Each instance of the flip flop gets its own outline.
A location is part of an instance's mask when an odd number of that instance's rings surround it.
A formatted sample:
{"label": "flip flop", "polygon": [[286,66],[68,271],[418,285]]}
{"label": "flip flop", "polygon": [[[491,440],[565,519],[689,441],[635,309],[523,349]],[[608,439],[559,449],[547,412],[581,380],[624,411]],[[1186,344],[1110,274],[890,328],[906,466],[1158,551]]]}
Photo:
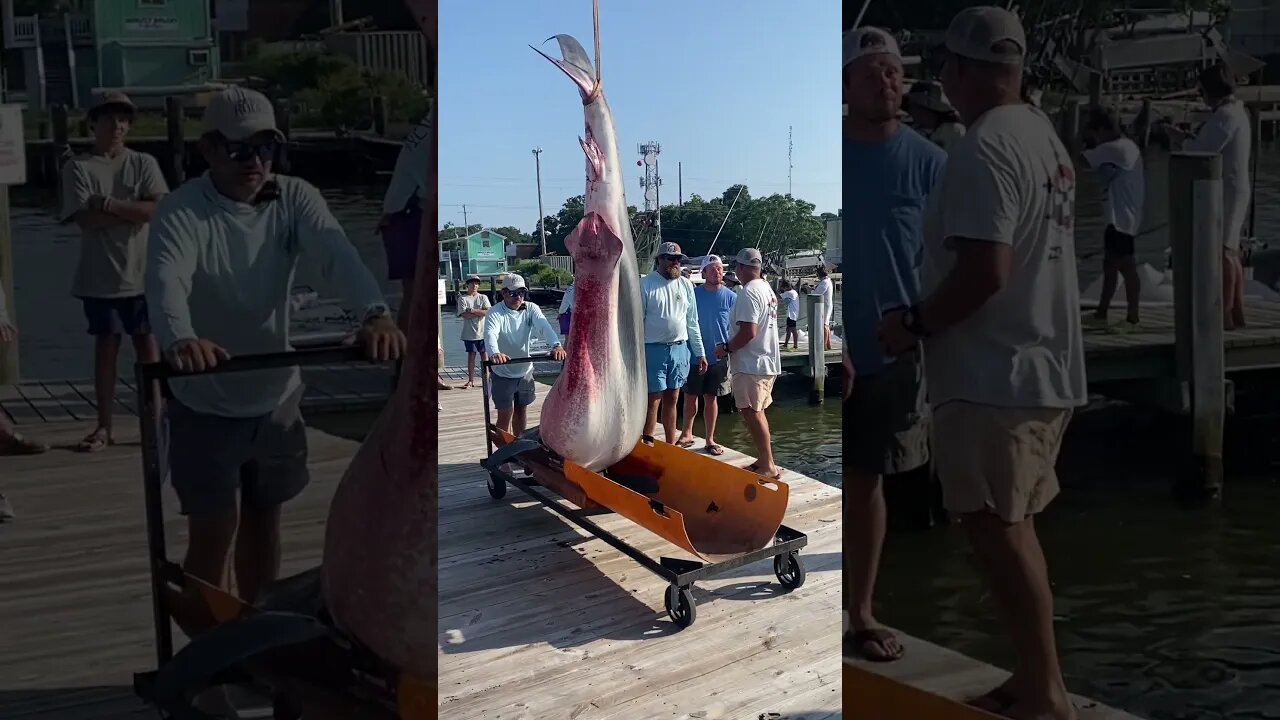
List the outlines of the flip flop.
{"label": "flip flop", "polygon": [[711,455],[716,456],[725,455],[725,450],[721,446],[713,444],[709,444],[704,447],[704,451]]}
{"label": "flip flop", "polygon": [[1001,686],[994,689],[980,696],[966,700],[964,704],[995,714],[1002,714],[1017,703],[1018,699],[1014,694]]}
{"label": "flip flop", "polygon": [[88,453],[95,453],[104,449],[113,442],[110,437],[105,431],[100,429],[94,431],[81,440],[77,446],[77,451]]}
{"label": "flip flop", "polygon": [[876,662],[892,662],[900,659],[905,653],[905,648],[893,655],[883,652],[872,653],[866,649],[872,643],[882,647],[887,640],[896,639],[896,635],[885,628],[870,628],[856,631],[846,634],[859,656],[869,661]]}
{"label": "flip flop", "polygon": [[678,447],[685,448],[691,447],[694,443],[694,440],[690,439],[691,440],[678,441],[674,444]]}

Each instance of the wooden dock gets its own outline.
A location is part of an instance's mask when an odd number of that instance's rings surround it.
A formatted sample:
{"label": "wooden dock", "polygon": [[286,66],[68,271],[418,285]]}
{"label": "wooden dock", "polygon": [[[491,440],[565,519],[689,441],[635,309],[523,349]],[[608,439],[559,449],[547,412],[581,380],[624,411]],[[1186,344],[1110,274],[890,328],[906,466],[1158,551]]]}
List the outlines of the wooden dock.
{"label": "wooden dock", "polygon": [[[485,454],[481,391],[470,389],[441,392],[440,467],[440,716],[462,720],[474,718],[613,720],[636,718],[778,718],[815,720],[841,717],[840,668],[841,582],[841,491],[790,471],[785,474],[791,493],[787,525],[809,534],[809,545],[800,553],[808,573],[805,586],[783,596],[769,563],[754,564],[696,586],[698,620],[678,633],[662,608],[666,584],[602,541],[592,538],[513,488],[501,502],[490,498],[479,462]],[[679,550],[616,515],[599,515],[592,520],[645,552],[685,557]],[[547,386],[539,385],[529,424],[536,424]],[[729,450],[722,460],[747,465],[748,456]]]}
{"label": "wooden dock", "polygon": [[[849,717],[865,720],[995,720],[999,717],[962,705],[965,700],[981,695],[1002,683],[1008,676],[1008,672],[894,630],[907,651],[901,660],[889,663],[877,663],[846,657],[843,678],[844,709]],[[1083,697],[1072,695],[1079,720],[1142,720],[1136,716]]]}
{"label": "wooden dock", "polygon": [[[84,423],[93,423],[97,417],[93,379],[78,380],[30,381],[8,386],[0,385],[0,412],[6,415],[17,425],[25,427],[39,424],[78,422],[85,433]],[[392,381],[392,368],[388,366],[358,363],[309,367],[303,368],[303,380],[307,387],[302,406],[304,411],[316,413],[379,409],[388,399]],[[131,376],[122,378],[117,382],[115,412],[121,419],[136,417],[137,397],[135,382]],[[132,369],[121,368],[123,374],[132,374]],[[134,423],[129,421],[119,424],[123,427]]]}
{"label": "wooden dock", "polygon": [[[139,720],[157,715],[132,696],[132,673],[154,669],[155,658],[144,512],[142,473],[136,420],[119,423],[116,446],[90,456],[59,449],[38,457],[1,458],[0,489],[14,505],[18,519],[0,524],[0,614],[4,651],[0,653],[0,718],[30,720]],[[312,481],[302,495],[283,508],[283,573],[301,572],[317,565],[322,554],[324,525],[330,500],[357,444],[310,428],[308,435]],[[166,531],[171,558],[180,558],[186,543],[186,522],[178,515],[176,496],[165,485]],[[58,448],[73,446],[85,432],[84,422],[41,425],[38,436]],[[175,630],[175,644],[181,648],[184,636]]]}

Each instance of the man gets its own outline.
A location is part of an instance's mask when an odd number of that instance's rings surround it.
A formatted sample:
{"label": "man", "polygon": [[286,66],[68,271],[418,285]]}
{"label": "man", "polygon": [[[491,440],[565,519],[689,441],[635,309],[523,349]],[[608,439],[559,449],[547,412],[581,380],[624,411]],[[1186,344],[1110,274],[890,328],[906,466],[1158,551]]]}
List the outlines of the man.
{"label": "man", "polygon": [[786,334],[781,347],[786,348],[789,341],[794,349],[798,349],[799,295],[788,280],[784,279],[779,282],[779,286],[783,291],[780,297],[786,311]]}
{"label": "man", "polygon": [[734,304],[730,322],[732,336],[716,348],[716,357],[730,362],[731,385],[736,405],[757,449],[757,459],[747,469],[772,479],[780,479],[782,472],[775,464],[771,444],[770,430],[765,412],[772,402],[772,388],[781,370],[779,339],[777,329],[777,298],[763,277],[763,262],[759,249],[743,248],[735,258],[736,273],[744,282],[744,289]]}
{"label": "man", "polygon": [[1232,330],[1245,325],[1244,310],[1244,274],[1240,253],[1240,245],[1252,197],[1250,166],[1253,140],[1248,112],[1243,103],[1235,97],[1235,80],[1229,68],[1223,63],[1204,68],[1199,77],[1200,92],[1213,113],[1194,138],[1188,139],[1182,131],[1170,125],[1164,126],[1175,145],[1181,142],[1183,150],[1218,153],[1222,155],[1223,213],[1223,285],[1225,329]]}
{"label": "man", "polygon": [[566,289],[558,310],[558,322],[561,335],[567,338],[569,334],[571,326],[572,310],[574,300],[575,286],[572,281]]}
{"label": "man", "polygon": [[879,329],[887,352],[908,353],[924,339],[934,427],[932,454],[948,511],[959,517],[979,563],[986,571],[999,616],[1012,639],[1019,662],[1010,680],[972,703],[1014,719],[1072,720],[1076,717],[1064,685],[1055,642],[1052,591],[1034,520],[1059,492],[1055,463],[1073,409],[1086,403],[1086,382],[1073,234],[1075,187],[1072,159],[1046,115],[1020,99],[1026,37],[1017,16],[999,7],[974,7],[958,13],[946,34],[947,57],[941,78],[969,131],[950,153],[943,182],[928,211],[922,282],[925,298],[916,306],[887,313]]}
{"label": "man", "polygon": [[[0,456],[29,455],[41,454],[50,450],[47,445],[29,440],[19,433],[4,412],[0,409]],[[17,340],[18,330],[8,314],[4,286],[0,282],[0,345],[12,343]],[[12,510],[0,494],[0,520],[4,519],[6,507],[12,518]]]}
{"label": "man", "polygon": [[707,372],[708,365],[701,336],[692,283],[681,276],[681,262],[685,257],[679,245],[673,242],[663,242],[659,246],[655,270],[643,278],[640,282],[649,403],[644,432],[644,437],[654,437],[660,406],[666,442],[676,443],[677,402],[680,390],[689,378],[691,358],[696,358],[696,370],[699,375]]}
{"label": "man", "polygon": [[[1122,134],[1119,121],[1114,113],[1104,108],[1091,108],[1082,136],[1085,146],[1083,157],[1106,183],[1104,199],[1104,218],[1107,224],[1104,234],[1104,281],[1096,312],[1086,321],[1089,326],[1103,328],[1116,333],[1139,331],[1141,282],[1135,258],[1135,240],[1141,224],[1145,194],[1145,180],[1142,154],[1136,143]],[[1124,277],[1128,313],[1124,321],[1108,328],[1107,314],[1118,285],[1118,277]]]}
{"label": "man", "polygon": [[[146,295],[155,312],[157,337],[168,363],[181,373],[204,373],[233,356],[289,351],[290,287],[300,256],[307,255],[343,290],[349,305],[363,319],[358,339],[372,361],[399,359],[406,344],[373,278],[317,189],[299,178],[272,174],[272,160],[282,140],[270,102],[256,91],[234,88],[214,94],[206,108],[200,148],[210,168],[162,201],[151,226]],[[168,411],[171,478],[190,532],[184,570],[216,587],[229,587],[226,569],[233,545],[237,595],[251,603],[280,572],[280,507],[300,493],[309,481],[306,432],[299,405],[303,390],[298,367],[172,379]]]}
{"label": "man", "polygon": [[[710,455],[719,456],[724,454],[724,449],[715,442],[715,431],[719,407],[719,397],[730,394],[731,388],[728,364],[713,356],[707,359],[707,372],[690,374],[684,387],[684,423],[680,437],[675,444],[681,447],[690,447],[693,443],[693,429],[699,397],[703,402],[703,414],[706,430],[704,450]],[[700,270],[705,283],[693,289],[700,336],[703,342],[715,347],[729,340],[729,320],[737,295],[723,284],[724,268],[722,259],[715,255],[708,255],[702,261]]]}
{"label": "man", "polygon": [[883,477],[911,472],[929,461],[928,416],[922,355],[916,352],[897,360],[884,356],[875,335],[883,311],[916,303],[919,291],[918,269],[923,243],[921,228],[923,210],[943,171],[946,152],[898,121],[904,82],[902,59],[895,38],[878,28],[864,27],[844,37],[843,92],[849,111],[843,122],[844,205],[852,211],[845,214],[843,241],[848,288],[843,295],[844,344],[860,379],[843,405],[845,522],[845,594],[848,617],[845,638],[855,653],[874,661],[895,661],[905,652],[898,639],[878,622],[873,611],[873,596],[887,525]]}
{"label": "man", "polygon": [[818,282],[813,293],[820,295],[824,304],[823,333],[824,350],[831,351],[831,323],[834,311],[833,300],[833,284],[829,277],[825,264],[819,266],[817,272]]}
{"label": "man", "polygon": [[[402,293],[398,315],[400,329],[407,332],[414,289],[414,277],[420,240],[423,210],[420,206],[429,170],[430,152],[430,109],[424,118],[403,141],[384,199],[382,216],[377,229],[381,233],[387,259],[388,279],[401,281]],[[446,387],[441,379],[437,381],[442,390]]]}
{"label": "man", "polygon": [[89,333],[95,340],[95,379],[96,427],[78,443],[81,452],[97,452],[114,443],[112,410],[117,376],[117,365],[122,335],[130,335],[138,360],[153,363],[159,355],[152,335],[144,289],[148,226],[158,200],[169,191],[155,158],[123,146],[136,111],[132,101],[123,93],[109,93],[98,97],[86,116],[95,140],[91,151],[67,161],[62,170],[61,222],[75,222],[81,231],[80,255],[71,294],[81,299]]}
{"label": "man", "polygon": [[458,296],[457,307],[457,316],[463,319],[461,337],[468,355],[467,380],[463,388],[474,387],[474,374],[477,354],[482,362],[488,357],[484,346],[483,322],[491,303],[487,296],[479,292],[481,278],[473,273],[466,278],[465,293]]}
{"label": "man", "polygon": [[528,290],[522,276],[511,272],[504,277],[501,293],[503,302],[489,310],[484,321],[485,349],[496,365],[491,367],[490,392],[497,414],[496,426],[519,437],[527,428],[527,407],[535,400],[535,384],[533,378],[533,364],[504,365],[511,359],[529,357],[535,333],[551,347],[550,355],[553,360],[563,361],[566,355],[555,330],[537,305],[526,301]]}

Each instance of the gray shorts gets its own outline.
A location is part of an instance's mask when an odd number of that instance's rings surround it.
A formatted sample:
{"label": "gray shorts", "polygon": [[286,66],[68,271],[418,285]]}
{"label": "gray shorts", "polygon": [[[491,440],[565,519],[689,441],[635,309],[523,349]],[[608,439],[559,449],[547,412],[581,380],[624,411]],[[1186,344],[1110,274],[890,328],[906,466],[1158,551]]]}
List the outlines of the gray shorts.
{"label": "gray shorts", "polygon": [[533,403],[535,396],[535,387],[533,378],[529,376],[518,378],[507,378],[490,373],[490,394],[495,407],[500,410],[510,409],[514,407],[525,407]]}
{"label": "gray shorts", "polygon": [[721,360],[710,366],[705,374],[700,374],[696,371],[696,367],[691,367],[684,389],[686,394],[694,396],[707,395],[724,396],[730,394],[731,390],[730,376],[727,359]]}
{"label": "gray shorts", "polygon": [[231,418],[198,413],[172,398],[168,399],[169,453],[170,476],[184,515],[207,516],[235,512],[238,494],[244,507],[263,509],[278,507],[300,494],[310,480],[307,464],[308,449],[305,426],[299,407],[303,391],[302,387],[270,415],[247,418]]}
{"label": "gray shorts", "polygon": [[910,471],[925,465],[930,459],[929,430],[930,413],[926,400],[926,389],[922,359],[918,353],[897,360],[874,375],[856,377],[853,391],[843,407],[843,465],[863,472],[878,474],[895,474]]}

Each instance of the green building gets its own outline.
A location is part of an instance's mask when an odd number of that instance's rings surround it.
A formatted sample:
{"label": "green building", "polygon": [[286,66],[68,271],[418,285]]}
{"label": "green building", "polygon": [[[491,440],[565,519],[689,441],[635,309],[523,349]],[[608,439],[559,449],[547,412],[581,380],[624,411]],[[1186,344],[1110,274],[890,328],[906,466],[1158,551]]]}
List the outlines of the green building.
{"label": "green building", "polygon": [[96,88],[120,89],[135,96],[135,103],[148,104],[146,96],[162,97],[211,82],[219,76],[218,53],[209,0],[71,0],[68,12],[48,16],[14,15],[14,0],[1,0],[6,45],[9,55],[7,66],[20,66],[20,78],[11,71],[6,80],[11,91],[21,82],[28,106],[41,109],[59,103],[74,107],[87,107]]}
{"label": "green building", "polygon": [[482,230],[466,237],[467,257],[467,273],[488,276],[496,275],[507,271],[506,246],[506,238],[496,233],[486,230]]}

